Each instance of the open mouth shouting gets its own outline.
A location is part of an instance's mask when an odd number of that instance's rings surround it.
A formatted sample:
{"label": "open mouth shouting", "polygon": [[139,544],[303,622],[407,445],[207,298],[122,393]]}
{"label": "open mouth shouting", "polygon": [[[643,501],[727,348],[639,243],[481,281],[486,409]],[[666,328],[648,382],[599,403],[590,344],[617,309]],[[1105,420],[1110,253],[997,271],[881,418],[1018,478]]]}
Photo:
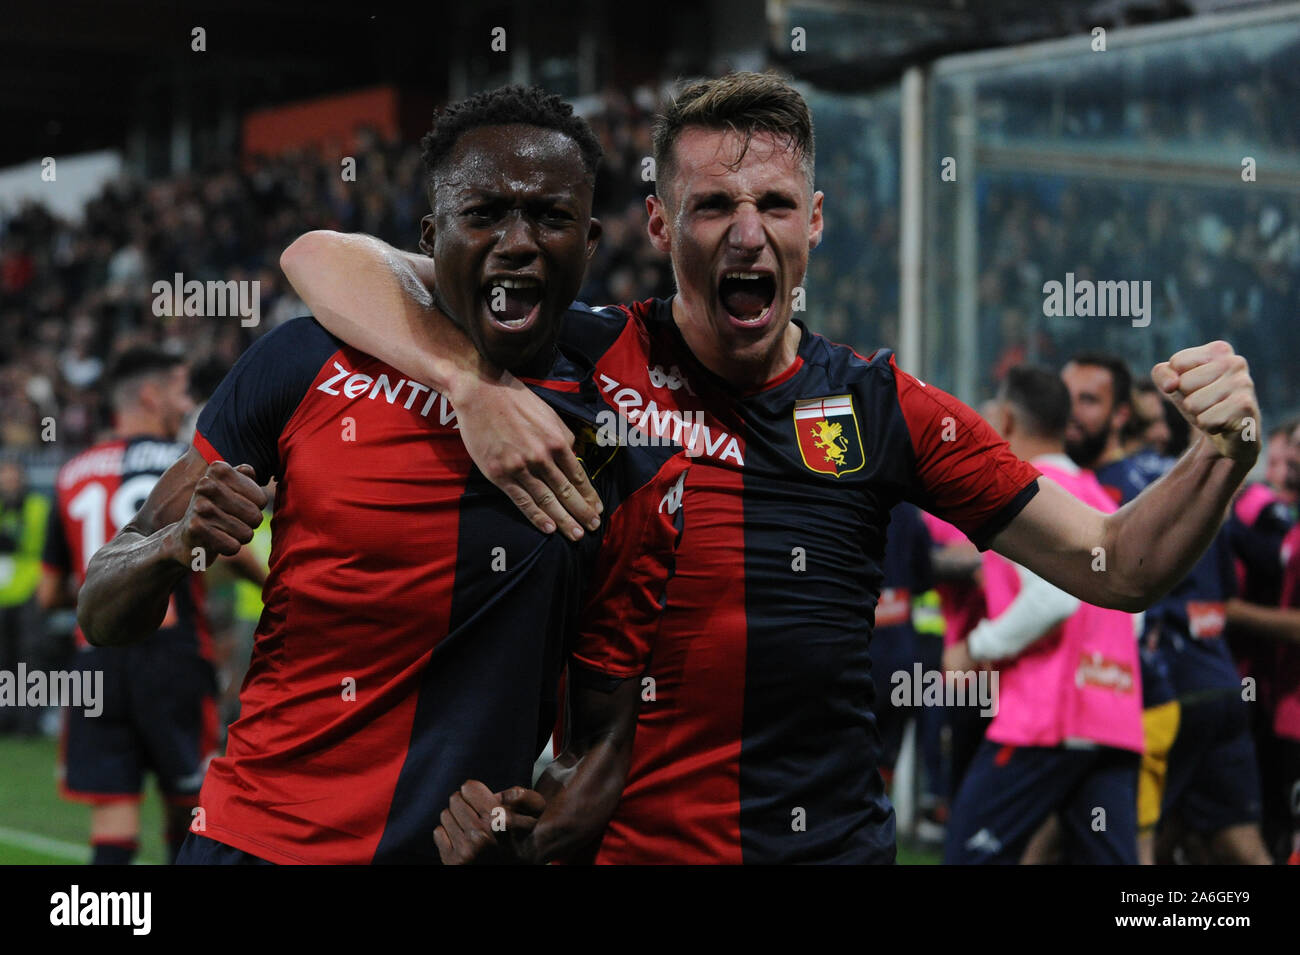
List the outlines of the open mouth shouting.
{"label": "open mouth shouting", "polygon": [[718,283],[717,294],[721,311],[726,314],[733,327],[749,330],[758,330],[766,327],[771,317],[776,288],[775,276],[768,270],[731,269],[724,271]]}
{"label": "open mouth shouting", "polygon": [[521,275],[491,278],[483,287],[483,295],[488,318],[491,325],[503,332],[516,333],[526,331],[534,325],[541,311],[541,304],[545,290],[544,283],[534,276]]}

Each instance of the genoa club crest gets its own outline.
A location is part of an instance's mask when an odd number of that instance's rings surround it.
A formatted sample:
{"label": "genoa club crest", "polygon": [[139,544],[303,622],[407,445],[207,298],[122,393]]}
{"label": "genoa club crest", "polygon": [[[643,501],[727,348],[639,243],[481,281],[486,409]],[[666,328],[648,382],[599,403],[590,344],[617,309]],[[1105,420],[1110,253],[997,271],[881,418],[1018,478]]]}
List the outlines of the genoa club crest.
{"label": "genoa club crest", "polygon": [[797,401],[794,410],[794,422],[798,445],[805,465],[813,471],[838,477],[860,470],[864,464],[864,455],[851,394]]}

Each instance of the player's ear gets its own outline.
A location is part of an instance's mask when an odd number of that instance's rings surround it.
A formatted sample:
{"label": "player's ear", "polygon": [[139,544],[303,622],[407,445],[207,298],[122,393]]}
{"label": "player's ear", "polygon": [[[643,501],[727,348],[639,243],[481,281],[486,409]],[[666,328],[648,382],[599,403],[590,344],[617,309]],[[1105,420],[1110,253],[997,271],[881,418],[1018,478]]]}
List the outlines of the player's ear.
{"label": "player's ear", "polygon": [[603,225],[597,218],[593,217],[590,219],[587,240],[587,248],[586,255],[587,259],[591,259],[598,246],[601,237],[603,233]]}
{"label": "player's ear", "polygon": [[419,248],[427,255],[432,256],[434,247],[434,241],[436,232],[435,219],[435,215],[431,213],[422,217],[421,224],[421,238],[419,244]]}
{"label": "player's ear", "polygon": [[814,191],[812,198],[812,204],[810,221],[809,244],[809,250],[817,248],[821,240],[824,226],[823,213],[823,207],[824,193],[820,191]]}
{"label": "player's ear", "polygon": [[137,400],[139,404],[149,411],[154,411],[158,409],[161,403],[161,388],[157,380],[153,378],[148,378],[140,384],[137,394]]}
{"label": "player's ear", "polygon": [[666,207],[662,199],[656,195],[646,197],[646,206],[648,215],[647,232],[653,245],[657,251],[667,254],[671,254],[671,236],[668,225]]}
{"label": "player's ear", "polygon": [[1116,406],[1112,412],[1112,427],[1117,430],[1122,430],[1128,423],[1132,416],[1133,411],[1130,405],[1125,404]]}

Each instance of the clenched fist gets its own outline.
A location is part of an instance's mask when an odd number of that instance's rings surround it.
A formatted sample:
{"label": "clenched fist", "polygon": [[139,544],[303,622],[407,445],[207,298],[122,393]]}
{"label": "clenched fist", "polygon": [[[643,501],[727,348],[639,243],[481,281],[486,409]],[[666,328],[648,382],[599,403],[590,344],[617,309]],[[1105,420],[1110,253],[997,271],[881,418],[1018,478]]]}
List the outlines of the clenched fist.
{"label": "clenched fist", "polygon": [[478,780],[468,780],[450,797],[449,806],[440,814],[440,825],[434,830],[434,842],[444,865],[464,865],[476,862],[532,863],[529,838],[546,806],[546,799],[537,791],[516,786],[496,794]]}
{"label": "clenched fist", "polygon": [[1206,435],[1219,454],[1245,466],[1253,465],[1259,453],[1260,414],[1254,387],[1245,358],[1236,354],[1228,342],[1216,341],[1179,351],[1166,362],[1159,363],[1152,370],[1152,380],[1177,408],[1192,427]]}
{"label": "clenched fist", "polygon": [[210,463],[196,484],[186,511],[176,528],[176,559],[189,567],[196,548],[201,549],[209,561],[217,555],[233,556],[252,539],[254,531],[263,520],[263,509],[268,503],[268,495],[256,482],[254,469],[245,463],[233,468],[223,461]]}

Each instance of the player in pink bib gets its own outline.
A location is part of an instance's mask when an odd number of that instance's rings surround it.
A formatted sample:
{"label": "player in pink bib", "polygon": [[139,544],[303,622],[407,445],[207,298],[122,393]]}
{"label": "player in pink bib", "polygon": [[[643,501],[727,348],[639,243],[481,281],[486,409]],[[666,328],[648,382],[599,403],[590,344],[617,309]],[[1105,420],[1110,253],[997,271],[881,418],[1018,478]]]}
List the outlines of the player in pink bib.
{"label": "player in pink bib", "polygon": [[[979,675],[994,691],[997,711],[954,803],[944,862],[961,864],[1018,863],[1031,836],[1050,814],[1060,817],[1066,862],[1136,864],[1136,776],[1143,744],[1140,674],[1133,615],[1080,602],[1018,565],[990,551],[982,555],[988,618],[945,654],[945,670],[965,671],[989,661],[995,668]],[[1010,371],[997,400],[993,423],[1017,454],[1080,500],[1108,514],[1116,507],[1090,472],[1079,469],[1064,455],[1063,437],[1070,410],[1070,396],[1056,374],[1023,366]],[[1096,553],[1093,570],[1105,572],[1105,553]]]}

